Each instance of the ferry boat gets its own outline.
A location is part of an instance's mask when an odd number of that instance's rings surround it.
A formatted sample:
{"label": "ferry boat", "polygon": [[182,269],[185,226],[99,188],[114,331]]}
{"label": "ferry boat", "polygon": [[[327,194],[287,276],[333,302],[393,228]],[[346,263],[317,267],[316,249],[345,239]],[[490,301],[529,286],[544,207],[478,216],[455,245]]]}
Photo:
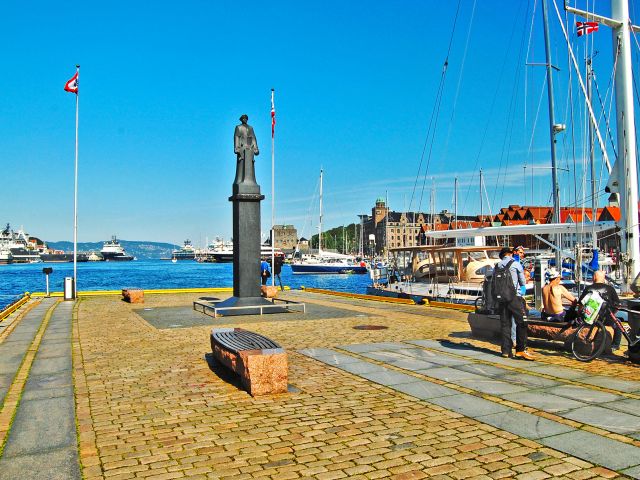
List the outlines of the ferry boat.
{"label": "ferry boat", "polygon": [[29,236],[22,228],[16,231],[12,230],[9,223],[7,223],[5,228],[0,233],[0,248],[9,250],[12,256],[12,263],[32,263],[40,261],[40,253],[35,245],[31,240]]}
{"label": "ferry boat", "polygon": [[13,263],[13,256],[10,250],[6,248],[2,248],[1,250],[0,248],[0,265]]}
{"label": "ferry boat", "polygon": [[120,244],[117,239],[115,235],[113,235],[111,240],[104,243],[103,247],[100,252],[102,256],[104,261],[130,261],[134,260],[134,257],[130,255],[127,255],[124,249]]}
{"label": "ferry boat", "polygon": [[174,258],[176,261],[182,260],[195,260],[197,253],[190,240],[185,240],[183,245],[180,249],[176,249],[172,251],[172,262]]}

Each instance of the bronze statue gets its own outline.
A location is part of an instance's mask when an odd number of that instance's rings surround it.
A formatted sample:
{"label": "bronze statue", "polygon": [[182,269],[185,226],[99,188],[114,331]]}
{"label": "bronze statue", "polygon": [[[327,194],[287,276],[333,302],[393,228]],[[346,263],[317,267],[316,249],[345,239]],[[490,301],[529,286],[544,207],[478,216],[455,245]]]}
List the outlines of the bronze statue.
{"label": "bronze statue", "polygon": [[260,155],[255,134],[253,128],[248,123],[248,116],[244,113],[240,118],[241,124],[235,127],[234,136],[234,151],[237,156],[237,161],[236,176],[233,184],[249,184],[256,185],[254,162],[255,162],[254,156]]}

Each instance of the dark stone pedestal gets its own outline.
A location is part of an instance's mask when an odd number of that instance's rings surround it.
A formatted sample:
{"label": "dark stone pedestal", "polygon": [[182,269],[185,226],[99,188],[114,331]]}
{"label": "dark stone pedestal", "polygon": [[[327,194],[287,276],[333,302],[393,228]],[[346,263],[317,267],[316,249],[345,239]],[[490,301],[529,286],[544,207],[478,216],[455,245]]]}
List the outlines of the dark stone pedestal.
{"label": "dark stone pedestal", "polygon": [[261,195],[259,185],[250,183],[233,184],[233,194],[229,199],[233,204],[233,245],[234,251],[233,270],[234,274],[233,297],[215,304],[216,309],[233,308],[222,312],[223,316],[260,314],[259,310],[255,308],[261,305],[272,305],[272,303],[261,296],[260,273],[261,252],[260,241],[260,203],[265,197]]}

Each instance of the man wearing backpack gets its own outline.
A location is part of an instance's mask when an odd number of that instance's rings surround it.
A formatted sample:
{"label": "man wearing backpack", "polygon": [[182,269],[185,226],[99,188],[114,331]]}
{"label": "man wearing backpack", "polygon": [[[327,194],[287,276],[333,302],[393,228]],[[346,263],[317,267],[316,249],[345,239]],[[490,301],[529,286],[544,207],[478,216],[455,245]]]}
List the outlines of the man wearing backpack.
{"label": "man wearing backpack", "polygon": [[516,350],[515,357],[530,361],[535,359],[526,349],[527,339],[527,330],[524,322],[525,302],[522,296],[526,285],[522,264],[512,258],[513,253],[511,247],[504,247],[500,253],[501,260],[495,266],[493,278],[493,292],[500,313],[501,331],[501,352],[503,357],[513,357],[511,333],[512,318],[516,325]]}

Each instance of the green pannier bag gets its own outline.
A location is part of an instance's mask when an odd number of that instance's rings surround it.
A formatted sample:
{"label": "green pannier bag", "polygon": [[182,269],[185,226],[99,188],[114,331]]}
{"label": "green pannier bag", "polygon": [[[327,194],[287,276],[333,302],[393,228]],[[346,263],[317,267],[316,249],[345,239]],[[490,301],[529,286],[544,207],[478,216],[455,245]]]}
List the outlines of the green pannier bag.
{"label": "green pannier bag", "polygon": [[583,318],[586,323],[591,324],[597,319],[600,311],[605,301],[597,291],[593,291],[586,294],[581,301],[581,303],[583,306]]}

